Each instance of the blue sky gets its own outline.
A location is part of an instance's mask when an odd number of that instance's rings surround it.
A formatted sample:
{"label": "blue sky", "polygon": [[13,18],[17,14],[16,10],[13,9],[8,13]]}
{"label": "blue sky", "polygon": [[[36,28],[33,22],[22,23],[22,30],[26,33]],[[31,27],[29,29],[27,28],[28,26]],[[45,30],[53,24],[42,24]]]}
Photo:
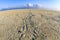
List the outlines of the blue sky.
{"label": "blue sky", "polygon": [[60,0],[0,0],[0,9],[13,7],[17,7],[21,6],[25,4],[31,3],[32,4],[37,4],[37,3],[42,5],[44,7],[52,9],[60,10]]}

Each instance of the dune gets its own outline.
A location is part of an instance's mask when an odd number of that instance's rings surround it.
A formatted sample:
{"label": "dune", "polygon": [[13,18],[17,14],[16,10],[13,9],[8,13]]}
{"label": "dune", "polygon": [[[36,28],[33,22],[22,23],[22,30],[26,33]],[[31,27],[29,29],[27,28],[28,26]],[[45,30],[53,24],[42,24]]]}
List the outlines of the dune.
{"label": "dune", "polygon": [[29,9],[21,9],[23,10],[19,9],[21,10],[12,10],[0,11],[0,40],[60,40],[60,12],[49,10],[43,10]]}

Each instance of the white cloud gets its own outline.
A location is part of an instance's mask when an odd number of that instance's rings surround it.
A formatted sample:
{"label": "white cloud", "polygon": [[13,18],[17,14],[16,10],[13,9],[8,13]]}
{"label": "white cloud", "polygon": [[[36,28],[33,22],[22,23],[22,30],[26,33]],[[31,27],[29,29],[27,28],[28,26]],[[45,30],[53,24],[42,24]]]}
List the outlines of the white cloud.
{"label": "white cloud", "polygon": [[43,5],[39,3],[36,4],[40,7],[43,7]]}
{"label": "white cloud", "polygon": [[31,3],[27,4],[27,5],[32,7],[33,5],[34,4]]}
{"label": "white cloud", "polygon": [[29,7],[33,7],[33,4],[31,3],[27,3],[29,4],[24,4],[24,6]]}

